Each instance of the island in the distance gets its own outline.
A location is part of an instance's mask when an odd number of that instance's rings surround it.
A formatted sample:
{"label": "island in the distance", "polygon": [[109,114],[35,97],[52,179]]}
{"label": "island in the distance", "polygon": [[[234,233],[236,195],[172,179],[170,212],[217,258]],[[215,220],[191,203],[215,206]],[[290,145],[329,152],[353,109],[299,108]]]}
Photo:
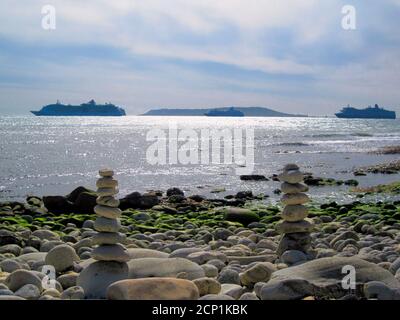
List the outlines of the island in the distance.
{"label": "island in the distance", "polygon": [[221,114],[225,113],[228,117],[230,114],[225,112],[229,111],[231,109],[241,112],[246,117],[307,117],[307,115],[293,114],[284,113],[273,110],[268,108],[262,107],[223,107],[221,108],[197,109],[171,109],[167,108],[157,109],[153,109],[141,115],[144,116],[204,116],[207,114]]}
{"label": "island in the distance", "polygon": [[44,106],[40,111],[30,111],[36,116],[125,116],[126,114],[124,109],[115,105],[110,103],[102,104],[96,104],[95,100],[91,100],[87,103],[85,103],[78,105],[65,105],[57,101],[57,103]]}

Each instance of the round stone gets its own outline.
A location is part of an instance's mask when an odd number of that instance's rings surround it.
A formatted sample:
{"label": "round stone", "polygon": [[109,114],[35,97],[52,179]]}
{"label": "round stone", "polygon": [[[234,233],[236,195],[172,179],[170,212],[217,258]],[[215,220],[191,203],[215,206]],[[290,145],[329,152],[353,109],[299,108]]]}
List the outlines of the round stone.
{"label": "round stone", "polygon": [[35,272],[31,271],[23,270],[17,270],[8,275],[8,276],[5,280],[5,284],[10,290],[14,292],[21,288],[22,287],[27,284],[32,284],[38,287],[38,288],[42,288],[42,284],[41,279],[37,276]]}
{"label": "round stone", "polygon": [[221,284],[216,280],[211,278],[203,277],[205,278],[201,278],[193,280],[193,282],[197,287],[199,291],[200,296],[203,296],[209,294],[218,294],[221,290]]}
{"label": "round stone", "polygon": [[305,253],[301,251],[297,250],[288,250],[283,253],[280,259],[281,259],[282,262],[290,266],[297,263],[302,262],[307,260],[307,257]]}
{"label": "round stone", "polygon": [[232,269],[224,268],[220,273],[217,279],[221,284],[229,283],[230,284],[240,284],[240,277],[238,272]]}
{"label": "round stone", "polygon": [[15,295],[23,298],[29,300],[35,300],[39,298],[40,296],[40,289],[36,286],[32,284],[27,284],[23,286],[15,292]]}
{"label": "round stone", "polygon": [[121,233],[113,232],[100,232],[98,233],[92,237],[92,244],[95,245],[107,244],[110,245],[115,244],[126,241],[126,235]]}
{"label": "round stone", "polygon": [[115,208],[119,207],[120,201],[111,196],[107,196],[103,197],[98,197],[96,200],[97,204],[110,207],[114,207]]}
{"label": "round stone", "polygon": [[104,169],[99,170],[99,175],[102,177],[112,177],[114,175],[114,171],[112,169],[106,168],[102,168]]}
{"label": "round stone", "polygon": [[95,213],[100,216],[103,217],[111,219],[116,219],[120,217],[122,213],[122,211],[118,208],[114,208],[101,205],[96,205],[94,208]]}
{"label": "round stone", "polygon": [[66,300],[83,300],[85,296],[84,290],[82,287],[78,286],[72,286],[62,292],[61,297],[61,299]]}
{"label": "round stone", "polygon": [[77,278],[79,275],[78,273],[74,272],[69,272],[71,273],[64,274],[58,277],[57,280],[61,285],[64,290],[74,286],[76,285]]}
{"label": "round stone", "polygon": [[298,165],[293,163],[292,163],[285,165],[286,166],[282,169],[285,171],[292,170],[298,170],[300,169]]}
{"label": "round stone", "polygon": [[209,264],[203,264],[201,266],[205,273],[206,277],[211,277],[211,278],[219,276],[218,275],[218,268],[216,266]]}
{"label": "round stone", "polygon": [[112,196],[116,195],[119,191],[118,188],[99,188],[97,191],[97,195],[100,197]]}
{"label": "round stone", "polygon": [[169,278],[148,278],[146,279],[126,279],[112,284],[107,291],[107,298],[111,300],[197,300],[199,297],[199,293],[195,284],[191,281],[183,279]]}
{"label": "round stone", "polygon": [[301,251],[306,252],[310,249],[311,245],[311,237],[309,233],[292,233],[288,234],[285,234],[280,240],[278,247],[276,251],[278,255],[282,255],[285,251],[290,250],[297,250]]}
{"label": "round stone", "polygon": [[308,196],[304,193],[298,193],[294,194],[286,194],[282,196],[281,201],[284,205],[299,205],[307,203],[310,200]]}
{"label": "round stone", "polygon": [[120,223],[119,219],[110,219],[102,217],[98,217],[95,221],[94,224],[94,228],[96,231],[103,232],[118,232],[121,227],[121,223]]}
{"label": "round stone", "polygon": [[2,272],[6,272],[10,273],[16,270],[21,269],[30,269],[28,268],[24,268],[22,264],[22,263],[12,259],[4,259],[4,260],[0,262],[0,270],[4,271]]}
{"label": "round stone", "polygon": [[86,298],[91,299],[105,299],[106,295],[107,288],[113,283],[128,278],[128,265],[125,263],[116,262],[112,261],[99,261],[92,263],[81,271],[78,277],[77,281],[77,285],[83,288]]}
{"label": "round stone", "polygon": [[111,261],[126,262],[130,260],[130,257],[126,250],[122,245],[118,244],[113,244],[115,245],[102,245],[94,249],[91,254],[93,259],[101,261]]}
{"label": "round stone", "polygon": [[286,205],[281,214],[282,219],[289,222],[295,222],[303,220],[307,217],[308,213],[308,209],[305,206],[301,205]]}
{"label": "round stone", "polygon": [[240,280],[242,285],[249,286],[253,286],[258,282],[266,282],[270,279],[273,272],[277,270],[277,269],[274,264],[267,262],[259,262],[261,263],[257,263],[253,266],[242,273],[240,275]]}
{"label": "round stone", "polygon": [[283,182],[281,186],[281,191],[284,193],[288,194],[292,194],[306,192],[309,190],[309,187],[306,185],[302,183],[297,183],[293,184],[291,183]]}
{"label": "round stone", "polygon": [[310,220],[306,219],[301,221],[295,222],[291,222],[285,221],[276,223],[276,228],[277,232],[281,234],[298,233],[308,233],[312,231],[314,226],[314,223]]}
{"label": "round stone", "polygon": [[118,181],[110,177],[105,177],[97,180],[96,184],[97,188],[116,188],[118,185]]}
{"label": "round stone", "polygon": [[304,180],[302,179],[304,178],[303,173],[297,170],[287,170],[289,171],[284,171],[284,172],[278,175],[278,179],[283,182],[291,183],[292,184],[299,183]]}
{"label": "round stone", "polygon": [[45,264],[54,266],[54,267],[57,272],[61,272],[73,267],[74,263],[75,262],[79,261],[79,258],[75,251],[71,246],[64,244],[55,247],[48,252],[45,258]]}

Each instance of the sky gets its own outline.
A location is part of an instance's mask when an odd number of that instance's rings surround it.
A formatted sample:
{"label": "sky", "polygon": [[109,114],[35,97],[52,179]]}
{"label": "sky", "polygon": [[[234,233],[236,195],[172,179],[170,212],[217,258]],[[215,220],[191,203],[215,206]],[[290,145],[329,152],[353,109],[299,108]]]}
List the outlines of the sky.
{"label": "sky", "polygon": [[[400,0],[137,0],[17,0],[0,0],[0,115],[27,114],[59,99],[63,103],[79,104],[93,98],[99,103],[112,102],[125,108],[129,115],[140,114],[152,108],[203,108],[229,106],[262,106],[285,112],[315,115],[331,115],[347,104],[358,107],[365,107],[376,103],[400,113]],[[341,11],[346,4],[355,7],[355,29],[347,30],[341,24],[346,14]],[[55,8],[55,29],[44,29],[41,20],[48,21],[42,7],[49,4]]]}

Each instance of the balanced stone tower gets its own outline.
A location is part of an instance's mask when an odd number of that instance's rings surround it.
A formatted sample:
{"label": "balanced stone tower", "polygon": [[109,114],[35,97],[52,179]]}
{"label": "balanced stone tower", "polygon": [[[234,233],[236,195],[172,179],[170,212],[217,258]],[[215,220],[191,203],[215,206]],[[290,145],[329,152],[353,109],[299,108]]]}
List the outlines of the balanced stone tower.
{"label": "balanced stone tower", "polygon": [[128,278],[129,270],[128,266],[126,262],[131,259],[125,247],[120,243],[125,241],[125,235],[118,232],[121,227],[120,219],[121,211],[118,207],[120,202],[114,197],[118,192],[118,182],[113,178],[114,172],[109,169],[103,169],[99,171],[101,177],[97,182],[97,204],[94,209],[95,212],[98,216],[94,223],[94,229],[99,232],[92,237],[92,245],[98,245],[92,252],[92,257],[95,261],[82,270],[77,279],[77,285],[81,286],[85,291],[86,298],[93,299],[105,299],[108,286],[114,282]]}
{"label": "balanced stone tower", "polygon": [[286,250],[298,250],[307,253],[311,246],[311,238],[310,233],[314,226],[313,222],[306,218],[308,215],[308,209],[303,205],[309,201],[309,197],[304,193],[308,191],[308,186],[303,183],[302,184],[304,176],[296,164],[287,164],[284,168],[282,173],[278,177],[282,183],[281,190],[284,194],[281,199],[282,204],[285,206],[281,214],[283,221],[279,222],[276,226],[277,231],[282,235],[277,251],[278,256],[281,256]]}

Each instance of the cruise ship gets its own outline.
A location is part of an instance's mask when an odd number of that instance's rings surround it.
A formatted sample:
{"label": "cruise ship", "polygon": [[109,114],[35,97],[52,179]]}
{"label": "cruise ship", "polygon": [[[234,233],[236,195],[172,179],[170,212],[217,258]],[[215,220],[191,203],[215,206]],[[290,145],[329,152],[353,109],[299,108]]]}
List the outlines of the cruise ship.
{"label": "cruise ship", "polygon": [[115,105],[110,103],[102,104],[96,104],[95,100],[90,100],[89,102],[78,105],[65,105],[57,101],[57,103],[44,106],[40,111],[32,111],[30,112],[36,116],[125,116],[126,114],[124,109]]}
{"label": "cruise ship", "polygon": [[335,114],[338,118],[349,118],[372,119],[396,119],[396,113],[393,111],[385,110],[384,108],[380,108],[376,103],[374,107],[369,106],[368,108],[363,109],[359,109],[351,107],[349,105],[341,110],[340,112]]}

